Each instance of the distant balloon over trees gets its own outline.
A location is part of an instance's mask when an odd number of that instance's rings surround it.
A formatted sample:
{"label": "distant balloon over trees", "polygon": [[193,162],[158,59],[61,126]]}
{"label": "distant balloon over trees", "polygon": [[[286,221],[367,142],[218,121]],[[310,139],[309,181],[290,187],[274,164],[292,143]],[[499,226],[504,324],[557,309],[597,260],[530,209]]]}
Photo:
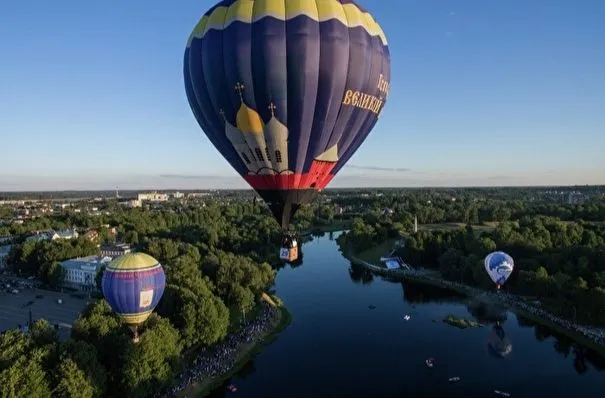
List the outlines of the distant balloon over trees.
{"label": "distant balloon over trees", "polygon": [[494,283],[496,283],[498,289],[508,280],[514,269],[514,261],[511,256],[504,252],[500,251],[496,251],[487,255],[484,261],[486,271]]}

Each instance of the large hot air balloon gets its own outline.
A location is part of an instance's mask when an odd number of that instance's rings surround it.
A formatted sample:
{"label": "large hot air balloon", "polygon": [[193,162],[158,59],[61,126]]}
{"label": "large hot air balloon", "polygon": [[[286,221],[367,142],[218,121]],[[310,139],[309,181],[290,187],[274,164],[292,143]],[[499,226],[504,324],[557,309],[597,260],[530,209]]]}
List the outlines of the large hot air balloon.
{"label": "large hot air balloon", "polygon": [[514,262],[511,256],[501,251],[496,251],[487,255],[484,261],[485,268],[492,281],[497,284],[498,290],[507,281],[514,269]]}
{"label": "large hot air balloon", "polygon": [[209,139],[230,164],[266,202],[282,228],[286,230],[299,206],[311,201],[332,179],[361,145],[376,123],[384,107],[390,86],[390,57],[385,34],[368,12],[350,0],[223,0],[206,12],[194,29],[188,41],[184,57],[184,81],[189,104],[199,124]]}
{"label": "large hot air balloon", "polygon": [[113,310],[133,332],[133,342],[138,343],[138,328],[149,316],[159,302],[163,294],[165,286],[165,275],[161,265],[155,258],[143,253],[128,253],[117,258],[110,262],[104,272],[102,279],[102,291],[105,299]]}

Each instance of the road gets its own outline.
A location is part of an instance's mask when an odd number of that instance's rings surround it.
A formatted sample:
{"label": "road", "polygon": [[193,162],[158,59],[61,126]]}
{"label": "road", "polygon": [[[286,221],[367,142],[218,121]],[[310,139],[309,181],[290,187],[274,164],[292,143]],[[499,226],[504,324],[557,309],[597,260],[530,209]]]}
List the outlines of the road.
{"label": "road", "polygon": [[[32,312],[32,321],[42,318],[47,320],[52,324],[59,324],[60,328],[68,330],[61,332],[68,332],[81,311],[86,307],[87,300],[71,297],[69,293],[65,293],[36,289],[21,289],[18,294],[7,293],[3,291],[0,292],[0,332],[9,329],[15,328],[19,325],[25,325],[29,319],[29,308]],[[62,299],[62,304],[57,303],[58,298]],[[35,297],[42,294],[42,298]]]}

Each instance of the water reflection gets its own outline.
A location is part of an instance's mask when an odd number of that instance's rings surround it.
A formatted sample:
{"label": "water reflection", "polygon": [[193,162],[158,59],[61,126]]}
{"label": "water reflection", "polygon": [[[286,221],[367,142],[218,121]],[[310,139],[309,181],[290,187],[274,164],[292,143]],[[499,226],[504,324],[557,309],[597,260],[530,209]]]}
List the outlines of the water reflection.
{"label": "water reflection", "polygon": [[360,265],[351,262],[349,269],[349,275],[352,281],[357,284],[365,284],[363,285],[369,284],[374,281],[374,277],[373,273],[366,268]]}
{"label": "water reflection", "polygon": [[[240,380],[244,380],[255,375],[256,371],[255,363],[254,359],[250,359],[237,373],[237,378]],[[228,390],[228,386],[233,384],[232,378],[229,378],[222,383],[219,387],[212,390],[206,397],[213,398],[223,398],[229,395]]]}
{"label": "water reflection", "polygon": [[406,281],[404,282],[398,282],[401,284],[403,291],[403,296],[405,301],[411,303],[437,303],[460,302],[465,296],[436,286]]}
{"label": "water reflection", "polygon": [[510,354],[512,350],[512,345],[507,337],[503,327],[498,321],[492,328],[487,340],[488,351],[492,356],[503,358]]}
{"label": "water reflection", "polygon": [[299,257],[295,260],[289,263],[290,268],[294,269],[299,267],[303,265],[304,254],[302,250],[302,247],[299,247],[298,256]]}
{"label": "water reflection", "polygon": [[[237,395],[242,397],[375,396],[433,396],[464,397],[479,396],[477,391],[483,387],[473,384],[472,377],[489,380],[495,371],[510,375],[510,385],[501,386],[516,396],[573,396],[573,392],[582,390],[584,398],[603,387],[603,373],[595,373],[605,369],[605,358],[526,318],[514,315],[501,306],[484,304],[484,297],[469,298],[463,295],[440,287],[374,275],[364,268],[350,263],[343,258],[341,263],[331,255],[339,248],[327,235],[304,246],[307,255],[304,268],[296,264],[284,268],[276,286],[277,294],[283,298],[293,317],[293,322],[273,344],[269,346],[234,377],[212,393],[212,397],[235,396],[225,389],[232,382],[239,390]],[[479,329],[455,330],[435,321],[450,312],[463,318],[473,318],[488,326]],[[424,360],[431,355],[438,355],[439,361],[432,371],[427,372]],[[410,310],[405,307],[416,307],[409,322],[401,322],[401,316]],[[453,387],[447,378],[456,374],[462,376],[462,382]],[[367,311],[368,303],[377,304],[377,311]],[[486,350],[496,357],[505,359],[487,360]],[[532,374],[542,364],[539,377]],[[547,345],[535,343],[534,339],[543,342],[549,340]]]}
{"label": "water reflection", "polygon": [[[320,229],[316,229],[312,231],[311,230],[311,235],[313,238],[320,238],[324,237],[326,233]],[[317,239],[315,240],[318,241]]]}
{"label": "water reflection", "polygon": [[[605,358],[595,351],[577,343],[567,336],[520,315],[516,316],[518,326],[524,328],[533,327],[536,341],[543,342],[553,338],[553,349],[566,358],[573,354],[573,367],[578,374],[583,374],[591,368],[599,372],[605,370]],[[504,307],[497,304],[490,304],[482,302],[475,298],[467,301],[467,310],[477,321],[484,323],[495,324],[488,338],[494,347],[489,348],[498,356],[507,356],[512,350],[512,344],[507,337],[502,324],[508,317],[508,310]],[[400,283],[403,289],[405,301],[416,304],[429,303],[464,302],[465,296],[453,291],[440,287],[405,281]]]}
{"label": "water reflection", "polygon": [[297,259],[291,262],[283,262],[281,261],[274,264],[272,266],[274,270],[279,271],[287,267],[294,269],[299,267],[303,265],[304,254],[302,250],[302,246],[299,246],[298,257]]}
{"label": "water reflection", "polygon": [[467,311],[476,319],[480,322],[485,324],[498,323],[504,323],[507,319],[507,308],[499,304],[483,302],[476,298],[474,299],[470,299],[467,305]]}
{"label": "water reflection", "polygon": [[585,374],[588,370],[590,365],[594,370],[601,371],[605,371],[605,358],[595,351],[577,343],[567,336],[556,332],[549,328],[539,324],[528,318],[518,315],[517,320],[518,325],[525,328],[530,327],[534,327],[534,335],[537,341],[542,342],[547,341],[551,336],[554,340],[553,347],[556,352],[562,355],[566,358],[573,354],[574,357],[573,364],[574,368],[578,374]]}

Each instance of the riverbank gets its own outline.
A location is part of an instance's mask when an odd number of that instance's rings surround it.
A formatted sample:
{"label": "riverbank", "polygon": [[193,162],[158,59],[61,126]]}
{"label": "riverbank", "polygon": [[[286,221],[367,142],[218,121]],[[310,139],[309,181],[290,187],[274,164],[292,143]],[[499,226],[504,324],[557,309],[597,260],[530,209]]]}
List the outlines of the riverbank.
{"label": "riverbank", "polygon": [[310,236],[316,233],[324,233],[337,232],[349,229],[352,223],[352,219],[339,219],[327,224],[317,225],[303,229],[298,233],[302,236]]}
{"label": "riverbank", "polygon": [[280,332],[287,328],[291,321],[291,315],[285,307],[262,302],[263,308],[255,318],[245,324],[239,331],[228,336],[226,340],[211,349],[202,349],[193,361],[192,365],[178,376],[180,383],[162,397],[203,397],[235,374],[261,350],[263,346],[272,342]]}
{"label": "riverbank", "polygon": [[346,250],[341,250],[344,256],[352,262],[362,266],[380,275],[387,276],[391,278],[395,277],[425,284],[429,284],[458,292],[485,302],[499,304],[509,308],[520,315],[570,337],[579,343],[605,355],[605,328],[580,325],[552,314],[539,307],[527,303],[519,296],[501,291],[492,292],[451,281],[442,278],[438,272],[421,269],[398,269],[390,270],[357,258],[350,247]]}

